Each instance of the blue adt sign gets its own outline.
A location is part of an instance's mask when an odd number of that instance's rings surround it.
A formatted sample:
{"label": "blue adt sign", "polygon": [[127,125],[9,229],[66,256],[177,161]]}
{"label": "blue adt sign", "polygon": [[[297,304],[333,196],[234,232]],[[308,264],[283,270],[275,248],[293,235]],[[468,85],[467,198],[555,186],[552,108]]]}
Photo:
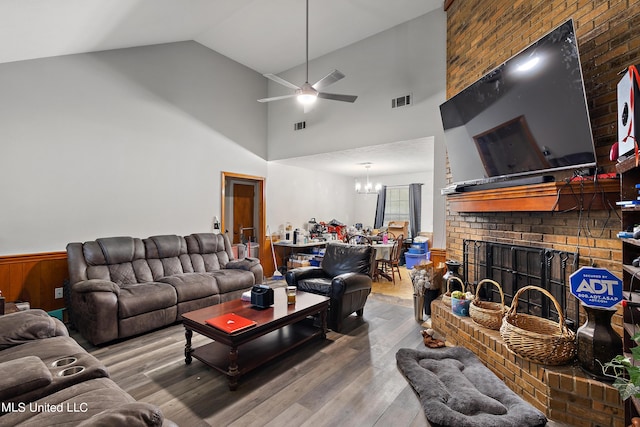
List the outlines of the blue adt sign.
{"label": "blue adt sign", "polygon": [[591,267],[582,267],[570,276],[571,293],[579,299],[586,306],[598,308],[610,308],[623,300],[622,288],[623,290],[622,281],[606,269],[595,268]]}

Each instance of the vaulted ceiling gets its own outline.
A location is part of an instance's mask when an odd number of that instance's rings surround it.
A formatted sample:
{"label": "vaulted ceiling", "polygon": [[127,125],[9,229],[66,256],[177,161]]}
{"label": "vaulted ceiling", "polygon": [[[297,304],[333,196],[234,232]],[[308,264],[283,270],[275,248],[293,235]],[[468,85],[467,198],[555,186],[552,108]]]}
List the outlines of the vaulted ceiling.
{"label": "vaulted ceiling", "polygon": [[[0,63],[46,57],[187,40],[194,40],[260,73],[278,73],[303,63],[305,59],[305,0],[0,0]],[[442,0],[309,0],[309,42],[310,60],[422,15],[442,6]]]}
{"label": "vaulted ceiling", "polygon": [[[193,40],[260,73],[278,73],[305,63],[305,0],[0,0],[0,63],[188,40]],[[354,43],[442,7],[444,0],[309,0],[309,54],[310,60]],[[365,157],[386,158],[388,164],[376,164],[371,175],[396,173],[424,167],[415,164],[418,147],[427,147],[423,141],[410,142],[410,149],[400,150],[396,144],[351,150],[334,155],[291,159],[288,163],[314,168],[331,165],[329,172],[355,176],[363,173],[356,160]],[[375,156],[366,150],[375,150]]]}

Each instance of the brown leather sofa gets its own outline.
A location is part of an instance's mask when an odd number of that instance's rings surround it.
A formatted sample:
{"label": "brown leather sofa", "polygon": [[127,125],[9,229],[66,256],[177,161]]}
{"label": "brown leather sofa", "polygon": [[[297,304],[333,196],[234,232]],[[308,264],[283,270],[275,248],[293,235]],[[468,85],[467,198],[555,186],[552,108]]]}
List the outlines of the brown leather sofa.
{"label": "brown leather sofa", "polygon": [[294,286],[303,291],[331,297],[328,315],[328,327],[337,332],[341,332],[343,320],[355,312],[358,316],[362,316],[365,304],[372,287],[372,276],[375,263],[375,249],[370,245],[352,245],[330,241],[327,246],[320,267],[302,267],[288,271],[285,276],[287,284]]}
{"label": "brown leather sofa", "polygon": [[103,364],[83,349],[76,341],[69,337],[66,327],[57,319],[38,309],[34,309],[0,316],[0,425],[12,426],[81,425],[174,426],[171,421],[165,420],[159,408],[148,403],[138,402],[113,382]]}
{"label": "brown leather sofa", "polygon": [[259,260],[250,258],[236,260],[227,234],[199,233],[183,237],[175,235],[154,236],[144,239],[129,237],[116,237],[102,238],[82,243],[71,243],[67,245],[68,263],[70,280],[68,305],[71,323],[90,342],[95,345],[140,334],[178,321],[183,313],[240,297],[242,293],[263,280],[263,271]]}

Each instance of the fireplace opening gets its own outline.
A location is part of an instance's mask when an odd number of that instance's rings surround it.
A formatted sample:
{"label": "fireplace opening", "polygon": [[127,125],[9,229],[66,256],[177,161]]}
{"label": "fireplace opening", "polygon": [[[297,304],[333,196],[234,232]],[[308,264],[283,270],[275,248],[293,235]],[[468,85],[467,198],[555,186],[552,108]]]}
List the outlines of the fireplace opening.
{"label": "fireplace opening", "polygon": [[[521,246],[485,241],[464,239],[463,244],[463,254],[462,273],[466,283],[476,290],[476,284],[481,280],[487,278],[499,283],[503,291],[506,305],[511,305],[515,293],[524,286],[533,285],[543,288],[553,295],[564,313],[566,325],[575,332],[579,325],[579,301],[570,292],[570,275],[578,269],[579,254],[575,253],[545,248]],[[518,297],[517,313],[526,313],[555,321],[559,319],[557,310],[550,299],[539,292],[528,291]],[[481,299],[500,302],[499,290],[486,283],[478,292]]]}

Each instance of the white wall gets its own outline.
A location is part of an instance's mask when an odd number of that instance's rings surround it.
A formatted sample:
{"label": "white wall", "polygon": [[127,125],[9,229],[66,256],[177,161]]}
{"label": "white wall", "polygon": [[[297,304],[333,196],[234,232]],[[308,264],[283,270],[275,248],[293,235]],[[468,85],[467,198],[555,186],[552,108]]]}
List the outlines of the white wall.
{"label": "white wall", "polygon": [[[355,222],[353,180],[269,166],[266,160],[435,136],[434,195],[445,185],[445,151],[437,105],[444,100],[446,20],[444,11],[436,11],[311,62],[312,78],[317,80],[336,67],[348,75],[330,91],[358,94],[357,104],[324,101],[332,108],[319,108],[306,116],[286,102],[269,103],[267,107],[255,101],[268,95],[266,78],[196,43],[184,42],[0,64],[0,191],[2,207],[0,218],[0,255],[64,250],[67,242],[90,240],[103,236],[127,235],[180,234],[211,230],[214,215],[220,216],[220,171],[267,177],[267,221],[273,232],[286,221],[300,227],[312,217],[329,222],[333,218],[348,224]],[[437,196],[433,209],[435,245],[441,235],[444,248],[444,199]],[[391,98],[412,91],[415,103],[411,108],[392,110],[388,107]],[[309,121],[303,140],[292,137],[292,123],[302,118]],[[303,74],[301,66],[282,76],[296,83]]]}
{"label": "white wall", "polygon": [[334,219],[348,225],[355,223],[354,210],[354,203],[353,180],[349,177],[280,164],[276,162],[268,162],[267,194],[267,222],[271,233],[275,233],[288,222],[295,228],[303,228],[311,218],[315,218],[318,222],[328,222]]}
{"label": "white wall", "polygon": [[64,250],[67,242],[90,240],[104,236],[129,235],[144,237],[155,234],[184,234],[211,230],[214,215],[220,216],[220,171],[229,171],[266,177],[266,109],[255,100],[266,95],[266,83],[262,76],[194,42],[177,43],[0,64],[0,189],[2,208],[0,219],[0,255]]}
{"label": "white wall", "polygon": [[[354,104],[318,99],[317,106],[306,115],[293,99],[269,103],[268,121],[269,160],[288,158],[427,137],[435,137],[434,160],[434,177],[430,189],[434,199],[432,215],[434,232],[434,244],[445,248],[445,199],[439,196],[441,188],[446,185],[445,172],[446,152],[439,108],[446,96],[446,13],[440,9],[312,61],[309,66],[309,80],[312,84],[337,67],[346,77],[328,88],[327,92],[359,95]],[[301,85],[305,77],[305,66],[300,66],[279,75],[287,80]],[[412,92],[414,103],[410,108],[391,109],[391,99]],[[269,96],[275,96],[290,93],[288,89],[270,81]],[[293,132],[293,123],[306,120],[305,132]]]}

